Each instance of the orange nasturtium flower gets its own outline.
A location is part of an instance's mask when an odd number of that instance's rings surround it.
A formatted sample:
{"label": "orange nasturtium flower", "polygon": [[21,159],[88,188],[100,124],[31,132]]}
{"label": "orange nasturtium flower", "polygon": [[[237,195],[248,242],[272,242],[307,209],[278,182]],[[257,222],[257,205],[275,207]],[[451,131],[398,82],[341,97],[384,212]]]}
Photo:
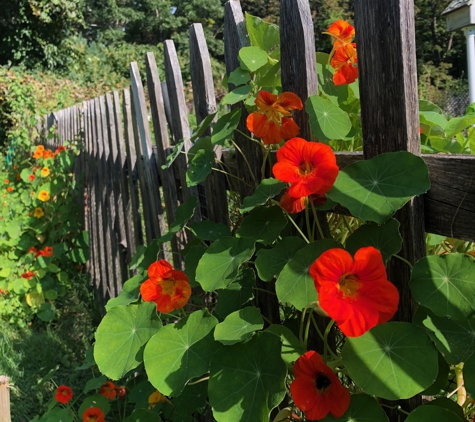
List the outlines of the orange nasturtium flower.
{"label": "orange nasturtium flower", "polygon": [[27,271],[19,276],[28,280],[29,280],[36,275],[35,274],[35,273],[28,270],[29,271]]}
{"label": "orange nasturtium flower", "polygon": [[315,287],[318,293],[320,306],[335,321],[342,332],[349,337],[358,337],[377,325],[389,321],[397,311],[399,299],[398,289],[388,280],[381,253],[375,248],[370,246],[361,248],[355,253],[354,258],[346,251],[342,249],[331,249],[324,252],[310,267],[310,274],[314,281]]}
{"label": "orange nasturtium flower", "polygon": [[149,406],[148,405],[148,410],[152,410],[156,405],[158,403],[167,402],[171,404],[171,403],[166,396],[161,393],[157,390],[156,390],[149,396],[148,400]]}
{"label": "orange nasturtium flower", "polygon": [[307,420],[319,420],[325,418],[329,413],[335,418],[339,418],[345,413],[349,406],[350,402],[350,396],[348,390],[342,385],[337,376],[323,361],[322,357],[314,351],[309,351],[298,358],[294,365],[295,380],[290,384],[290,392],[295,405],[304,412]]}
{"label": "orange nasturtium flower", "polygon": [[45,246],[43,249],[43,256],[47,257],[51,257],[53,254],[53,247],[51,246]]}
{"label": "orange nasturtium flower", "polygon": [[255,103],[258,108],[257,112],[251,113],[247,118],[247,129],[257,137],[261,138],[265,145],[278,144],[284,139],[289,139],[294,137],[299,133],[300,129],[291,116],[291,110],[301,110],[303,105],[300,99],[296,94],[289,92],[284,92],[278,96],[269,92],[261,90],[258,94]]}
{"label": "orange nasturtium flower", "polygon": [[7,189],[8,192],[12,192],[13,191],[13,187],[9,186]]}
{"label": "orange nasturtium flower", "polygon": [[9,184],[9,179],[5,179],[5,184]]}
{"label": "orange nasturtium flower", "polygon": [[115,384],[111,381],[107,381],[104,385],[101,386],[98,393],[111,400],[112,400],[116,397],[117,393]]}
{"label": "orange nasturtium flower", "polygon": [[309,200],[313,202],[316,206],[321,206],[325,203],[327,199],[325,195],[312,194],[307,197],[294,198],[289,195],[287,190],[282,197],[280,203],[283,209],[292,214],[301,212],[305,209],[307,205]]}
{"label": "orange nasturtium flower", "polygon": [[331,35],[334,39],[334,49],[338,48],[347,44],[350,44],[355,36],[355,31],[354,27],[347,22],[339,19],[332,24],[331,24],[326,33],[326,34]]}
{"label": "orange nasturtium flower", "polygon": [[73,393],[71,388],[67,386],[63,385],[61,385],[57,388],[55,396],[56,401],[61,402],[59,403],[65,404],[69,402],[73,396]]}
{"label": "orange nasturtium flower", "polygon": [[55,156],[55,155],[51,150],[47,149],[45,151],[44,149],[43,158],[45,159],[50,158],[54,158]]}
{"label": "orange nasturtium flower", "polygon": [[66,147],[62,146],[58,146],[56,150],[55,149],[55,154],[59,154],[61,152],[66,150]]}
{"label": "orange nasturtium flower", "polygon": [[38,145],[33,155],[33,158],[37,159],[42,157],[43,155],[44,150],[44,146],[42,145]]}
{"label": "orange nasturtium flower", "polygon": [[35,178],[35,176],[36,175],[32,174],[29,176],[29,180],[33,182]]}
{"label": "orange nasturtium flower", "polygon": [[[301,138],[294,138],[287,141],[277,152],[277,162],[273,167],[273,173],[276,178],[284,182],[290,183],[290,186],[283,198],[281,202],[282,207],[289,212],[297,212],[305,208],[305,198],[314,195],[320,196],[326,194],[332,187],[338,174],[339,169],[336,163],[336,158],[331,148],[324,144],[316,142],[309,142]],[[312,200],[319,200],[315,196]],[[299,199],[301,202],[294,202]]]}
{"label": "orange nasturtium flower", "polygon": [[105,416],[102,410],[98,407],[93,407],[85,410],[83,414],[83,422],[105,422],[104,416],[105,418]]}
{"label": "orange nasturtium flower", "polygon": [[36,207],[34,211],[33,216],[36,218],[40,218],[44,216],[44,212],[43,212],[42,208],[38,207]]}
{"label": "orange nasturtium flower", "polygon": [[41,177],[47,177],[50,173],[50,172],[49,168],[45,167],[43,167],[40,173],[41,175]]}
{"label": "orange nasturtium flower", "polygon": [[175,270],[166,260],[160,260],[151,264],[148,270],[148,274],[149,278],[141,285],[140,290],[141,295],[144,301],[155,303],[159,312],[164,313],[168,313],[176,309],[184,307],[191,295],[191,289],[187,275],[183,271]]}
{"label": "orange nasturtium flower", "polygon": [[41,190],[38,195],[38,199],[44,202],[48,201],[50,198],[50,194],[45,190]]}

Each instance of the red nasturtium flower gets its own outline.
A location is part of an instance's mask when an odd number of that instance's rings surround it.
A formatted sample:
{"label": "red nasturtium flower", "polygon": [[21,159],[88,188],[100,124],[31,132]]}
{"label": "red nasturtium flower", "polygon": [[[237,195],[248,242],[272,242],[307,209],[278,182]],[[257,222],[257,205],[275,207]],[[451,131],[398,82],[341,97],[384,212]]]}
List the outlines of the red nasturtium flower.
{"label": "red nasturtium flower", "polygon": [[296,210],[305,208],[306,197],[313,195],[321,196],[328,192],[334,183],[339,171],[336,161],[335,155],[330,147],[324,144],[316,142],[309,142],[301,138],[294,138],[287,141],[277,152],[277,162],[273,167],[273,174],[277,179],[291,184],[288,190],[283,197],[281,204],[288,212],[298,212]]}
{"label": "red nasturtium flower", "polygon": [[307,197],[295,198],[291,197],[286,191],[282,197],[280,203],[282,207],[289,213],[293,214],[294,213],[298,213],[302,211],[306,208],[308,200],[311,200],[315,205],[319,206],[323,205],[326,201],[326,196],[324,195],[313,194]]}
{"label": "red nasturtium flower", "polygon": [[55,154],[59,154],[61,152],[66,150],[66,147],[62,146],[58,146],[56,150],[55,149]]}
{"label": "red nasturtium flower", "polygon": [[317,353],[313,351],[309,351],[298,358],[294,365],[294,370],[295,378],[290,387],[290,392],[295,405],[304,412],[307,419],[312,420],[319,420],[324,418],[330,413],[334,418],[339,418],[345,413],[349,406],[350,402],[350,395],[346,388],[342,385],[337,376],[323,361],[322,357]]}
{"label": "red nasturtium flower", "polygon": [[7,190],[9,193],[13,191],[13,187],[9,186],[8,188],[7,186]]}
{"label": "red nasturtium flower", "polygon": [[5,184],[9,184],[9,179],[5,179]]}
{"label": "red nasturtium flower", "polygon": [[30,182],[31,181],[34,181],[35,177],[34,173],[33,175],[32,173],[29,177]]}
{"label": "red nasturtium flower", "polygon": [[59,403],[65,404],[69,402],[73,396],[73,393],[71,388],[67,386],[63,385],[61,385],[57,388],[55,396],[56,401],[61,402]]}
{"label": "red nasturtium flower", "polygon": [[351,43],[355,35],[355,31],[354,27],[347,22],[339,19],[332,24],[331,24],[326,33],[330,35],[334,38],[334,48],[337,48],[347,44]]}
{"label": "red nasturtium flower", "polygon": [[389,321],[397,311],[399,299],[398,289],[388,280],[381,253],[375,248],[370,246],[358,249],[353,258],[347,251],[340,249],[331,249],[324,252],[310,267],[310,272],[319,296],[319,303],[321,307],[330,317],[334,319],[341,330],[347,337],[358,337],[377,325]]}
{"label": "red nasturtium flower", "polygon": [[121,399],[123,399],[124,398],[126,394],[126,390],[125,386],[116,386],[116,388],[117,396]]}
{"label": "red nasturtium flower", "polygon": [[35,274],[35,273],[28,270],[28,271],[24,272],[26,273],[21,274],[21,277],[26,279],[29,280],[36,275]]}
{"label": "red nasturtium flower", "polygon": [[100,394],[107,398],[111,400],[115,398],[117,394],[116,387],[111,381],[107,381],[104,385],[101,386],[99,390],[99,394]]}
{"label": "red nasturtium flower", "polygon": [[184,307],[191,295],[191,289],[188,278],[182,271],[176,270],[165,260],[160,260],[151,264],[148,270],[148,274],[149,278],[141,285],[140,290],[141,295],[144,301],[153,302],[157,305],[157,310],[162,313],[168,313],[176,309]]}
{"label": "red nasturtium flower", "polygon": [[300,99],[296,94],[289,92],[284,92],[278,96],[269,92],[261,90],[258,94],[255,103],[258,107],[258,111],[250,114],[246,121],[248,130],[258,137],[267,145],[274,144],[278,144],[284,139],[289,139],[294,137],[299,133],[300,129],[291,116],[291,110],[301,110],[303,105]]}
{"label": "red nasturtium flower", "polygon": [[102,410],[98,407],[93,407],[85,410],[83,414],[83,422],[105,422],[104,416],[105,416]]}
{"label": "red nasturtium flower", "polygon": [[47,246],[43,248],[43,256],[47,257],[51,257],[53,254],[53,247],[49,246]]}

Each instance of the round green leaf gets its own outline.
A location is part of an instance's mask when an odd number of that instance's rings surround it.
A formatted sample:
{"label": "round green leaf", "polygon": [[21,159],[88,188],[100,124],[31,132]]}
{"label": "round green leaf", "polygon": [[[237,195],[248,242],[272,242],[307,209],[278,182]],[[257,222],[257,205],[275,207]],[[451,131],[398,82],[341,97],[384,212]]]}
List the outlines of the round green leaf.
{"label": "round green leaf", "polygon": [[286,183],[280,181],[273,178],[269,178],[261,181],[259,185],[251,196],[244,198],[242,206],[240,209],[241,213],[249,212],[259,205],[263,205],[270,199],[277,195],[286,187]]}
{"label": "round green leaf", "polygon": [[281,231],[287,224],[287,220],[282,210],[279,206],[275,205],[270,207],[261,207],[254,210],[244,218],[240,227],[237,232],[237,236],[251,238],[258,242],[265,244],[269,244],[275,241],[279,235]]}
{"label": "round green leaf", "polygon": [[408,152],[402,151],[400,152],[382,154],[368,160],[364,160],[350,165],[340,172],[333,187],[327,194],[329,198],[349,209],[353,216],[383,224],[387,220],[399,209],[414,196],[424,193],[430,188],[427,166],[422,159]]}
{"label": "round green leaf", "polygon": [[64,408],[55,407],[44,414],[40,420],[42,422],[73,422],[74,418],[74,414],[68,409]]}
{"label": "round green leaf", "polygon": [[105,396],[98,394],[86,397],[79,408],[78,414],[79,414],[81,418],[86,409],[94,407],[99,407],[103,412],[106,416],[109,413],[110,409],[109,398],[108,400]]}
{"label": "round green leaf", "polygon": [[239,50],[239,59],[242,67],[251,72],[254,72],[260,68],[267,64],[267,53],[260,48],[255,46],[251,46],[247,47],[244,47]]}
{"label": "round green leaf", "polygon": [[249,268],[244,269],[239,271],[235,281],[229,285],[224,289],[218,291],[218,301],[213,313],[223,319],[228,315],[235,311],[239,310],[242,306],[254,297],[253,293],[253,289],[256,279],[253,269]]}
{"label": "round green leaf", "polygon": [[140,291],[140,286],[145,279],[146,279],[146,275],[141,275],[139,274],[126,281],[122,287],[122,289],[117,297],[109,299],[106,306],[106,310],[109,311],[116,306],[128,305],[129,304],[137,301],[139,297]]}
{"label": "round green leaf", "polygon": [[417,325],[426,328],[429,336],[439,351],[444,357],[447,362],[454,365],[467,360],[472,354],[475,349],[475,319],[470,318],[463,320],[455,320],[445,317],[440,317],[436,315],[428,309],[420,305],[412,321]]}
{"label": "round green leaf", "polygon": [[285,363],[281,360],[281,343],[278,337],[271,333],[263,332],[258,334],[245,343],[241,343],[219,349],[211,362],[209,386],[209,400],[212,407],[214,418],[219,422],[252,422],[269,420],[269,412],[280,403],[284,397],[286,390],[284,382],[287,372]]}
{"label": "round green leaf", "polygon": [[421,406],[412,411],[405,421],[408,422],[432,422],[436,421],[453,422],[461,422],[460,418],[454,413],[449,410],[442,408],[438,406],[426,406]]}
{"label": "round green leaf", "polygon": [[369,246],[373,246],[381,252],[384,262],[386,263],[392,255],[396,254],[401,250],[402,244],[402,239],[399,233],[399,229],[400,223],[394,219],[389,219],[387,222],[381,225],[364,225],[359,228],[349,236],[346,243],[346,247],[349,252],[354,255],[358,249]]}
{"label": "round green leaf", "polygon": [[350,119],[347,113],[330,101],[323,98],[317,95],[311,95],[305,103],[305,109],[309,115],[309,123],[313,132],[317,138],[324,140],[341,139],[345,137],[352,127]]}
{"label": "round green leaf", "polygon": [[339,418],[335,418],[329,414],[328,416],[321,420],[321,422],[369,422],[367,421],[376,422],[388,422],[388,417],[382,408],[375,399],[369,396],[361,394],[353,394],[351,397],[351,401],[349,407],[343,416]]}
{"label": "round green leaf", "polygon": [[247,98],[252,88],[250,85],[244,85],[236,88],[227,94],[226,94],[222,100],[222,104],[226,104],[231,105],[235,104]]}
{"label": "round green leaf", "polygon": [[360,337],[354,338],[348,338],[342,352],[343,362],[354,382],[367,394],[374,395],[391,400],[411,397],[432,385],[438,374],[438,355],[430,340],[422,329],[410,323],[392,322],[377,326]]}
{"label": "round green leaf", "polygon": [[171,399],[173,406],[169,405],[164,407],[163,411],[166,421],[177,422],[195,422],[196,420],[193,416],[193,414],[206,406],[206,403],[208,383],[203,381],[193,385],[187,385],[181,394],[177,397]]}
{"label": "round green leaf", "polygon": [[214,241],[226,236],[231,236],[230,228],[223,224],[213,222],[208,220],[205,220],[192,224],[191,229],[195,234],[195,235],[203,240]]}
{"label": "round green leaf", "polygon": [[250,81],[251,77],[249,72],[238,67],[232,72],[230,74],[228,78],[228,83],[230,83],[236,86],[237,88],[237,86],[245,84]]}
{"label": "round green leaf", "polygon": [[468,393],[471,397],[475,397],[475,352],[466,361],[463,368],[464,382],[466,389]]}
{"label": "round green leaf", "polygon": [[166,325],[152,337],[145,347],[144,356],[145,368],[150,382],[163,394],[173,396],[179,395],[189,380],[208,371],[209,367],[209,362],[218,345],[214,340],[211,332],[218,321],[205,310],[201,310],[193,313],[184,318],[179,323]]}
{"label": "round green leaf", "polygon": [[188,251],[185,256],[185,273],[188,277],[190,286],[193,287],[197,287],[198,285],[195,278],[196,274],[196,269],[199,261],[207,249],[202,246],[192,246]]}
{"label": "round green leaf", "polygon": [[475,296],[475,260],[470,255],[453,253],[445,255],[434,255],[422,258],[414,265],[410,285],[414,300],[433,311],[437,316],[447,316],[454,319],[463,319],[471,314],[475,311],[475,302],[473,299]]}
{"label": "round green leaf", "polygon": [[261,330],[263,327],[263,320],[259,310],[254,307],[246,307],[227,316],[224,321],[216,326],[214,333],[214,339],[225,345],[231,345],[240,342],[242,342],[251,336],[254,331]]}
{"label": "round green leaf", "polygon": [[264,50],[268,52],[280,42],[279,28],[277,25],[266,22],[260,18],[251,15],[246,12],[245,14],[246,26],[248,32],[249,38],[251,45],[260,47]]}
{"label": "round green leaf", "polygon": [[441,391],[445,390],[448,384],[448,380],[450,368],[443,356],[439,352],[438,357],[439,370],[437,377],[433,384],[429,387],[421,392],[421,395],[425,395],[428,396],[433,395],[437,395],[441,393]]}
{"label": "round green leaf", "polygon": [[293,305],[299,310],[303,310],[309,303],[318,300],[318,295],[314,286],[314,282],[309,273],[310,267],[313,263],[324,251],[334,248],[341,248],[340,244],[333,240],[328,239],[310,243],[298,251],[284,267],[277,278],[276,285],[276,292],[280,302],[287,302]]}
{"label": "round green leaf", "polygon": [[240,265],[251,258],[254,252],[254,240],[250,238],[223,237],[210,245],[199,262],[196,271],[196,279],[205,291],[212,291],[216,289],[224,288],[236,279]]}
{"label": "round green leaf", "polygon": [[233,136],[234,131],[237,127],[240,121],[241,113],[241,108],[236,108],[230,112],[220,117],[216,123],[213,127],[213,131],[211,136],[211,140],[213,145],[223,145],[225,141]]}
{"label": "round green leaf", "polygon": [[140,352],[143,346],[158,329],[157,322],[152,320],[152,313],[156,312],[154,303],[143,303],[139,305],[118,306],[111,309],[105,316],[101,322],[96,332],[96,341],[94,349],[94,358],[101,372],[112,380],[117,380],[121,378],[128,372],[138,366],[142,361]]}
{"label": "round green leaf", "polygon": [[460,422],[466,422],[466,421],[462,407],[460,406],[454,401],[446,397],[442,397],[435,400],[427,402],[424,406],[434,406],[448,410],[455,414],[459,418]]}
{"label": "round green leaf", "polygon": [[202,150],[197,151],[191,162],[189,167],[186,173],[186,181],[188,186],[195,186],[205,180],[207,176],[211,173],[215,158],[214,152],[209,151],[204,149],[200,149]]}
{"label": "round green leaf", "polygon": [[162,420],[160,416],[156,413],[150,412],[148,410],[142,409],[137,409],[132,412],[132,414],[125,419],[124,422],[161,422]]}
{"label": "round green leaf", "polygon": [[98,389],[108,381],[107,377],[103,375],[98,377],[90,379],[87,382],[84,389],[84,393],[87,394],[89,391]]}
{"label": "round green leaf", "polygon": [[302,238],[298,237],[285,237],[277,243],[270,249],[260,249],[257,253],[257,257],[255,261],[255,265],[258,272],[259,278],[265,281],[271,281],[276,276],[277,276],[287,263],[289,263],[292,258],[298,250],[302,249],[306,244]]}
{"label": "round green leaf", "polygon": [[282,342],[282,347],[281,356],[284,362],[292,369],[293,365],[298,358],[305,353],[302,344],[292,331],[287,327],[282,325],[272,324],[266,330],[266,332],[269,332],[279,336]]}

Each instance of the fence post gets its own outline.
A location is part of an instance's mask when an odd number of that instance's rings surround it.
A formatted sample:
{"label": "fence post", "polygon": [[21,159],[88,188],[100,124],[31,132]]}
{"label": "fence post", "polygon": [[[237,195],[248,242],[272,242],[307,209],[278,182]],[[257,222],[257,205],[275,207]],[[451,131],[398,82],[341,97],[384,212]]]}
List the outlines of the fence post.
{"label": "fence post", "polygon": [[[363,149],[365,158],[370,158],[385,152],[407,151],[420,155],[419,121],[414,19],[414,0],[355,0],[355,20],[361,106],[361,116],[363,135]],[[412,264],[425,255],[424,214],[422,197],[416,197],[395,215],[401,224],[400,229],[403,240],[403,248],[400,254]],[[394,319],[401,321],[411,321],[414,309],[408,282],[411,274],[410,267],[399,260],[393,259],[388,263],[388,277],[398,288],[400,295],[399,309]],[[400,404],[404,410],[410,411],[420,404],[420,397],[391,403],[393,405]],[[393,411],[389,410],[388,415],[391,422],[398,421],[401,415],[397,410]]]}
{"label": "fence post", "polygon": [[0,376],[0,422],[11,422],[10,404],[9,377],[4,376]]}

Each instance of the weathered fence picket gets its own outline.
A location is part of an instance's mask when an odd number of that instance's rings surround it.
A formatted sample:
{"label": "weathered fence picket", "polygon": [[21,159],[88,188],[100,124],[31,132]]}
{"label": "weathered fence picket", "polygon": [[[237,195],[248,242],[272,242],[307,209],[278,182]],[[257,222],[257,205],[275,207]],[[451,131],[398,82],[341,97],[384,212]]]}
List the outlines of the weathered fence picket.
{"label": "weathered fence picket", "polygon": [[[183,153],[169,169],[161,169],[173,145],[184,139],[186,153],[191,145],[188,112],[178,60],[173,42],[167,40],[164,44],[165,80],[160,81],[154,55],[148,52],[145,60],[148,97],[145,94],[137,63],[130,64],[131,88],[122,91],[122,100],[117,92],[47,115],[38,131],[46,133],[54,123],[58,130],[51,144],[61,144],[83,133],[84,158],[78,163],[85,182],[85,222],[89,233],[91,254],[88,267],[102,305],[119,292],[123,281],[131,275],[126,266],[139,246],[163,234],[175,219],[177,207],[193,194],[201,199],[194,221],[206,218],[229,225],[227,190],[238,191],[242,198],[252,193],[256,183],[252,175],[261,180],[262,148],[238,132],[233,138],[237,151],[234,158],[217,147],[215,169],[220,170],[220,160],[236,170],[241,182],[230,182],[217,170],[200,186],[188,188],[186,184],[186,159]],[[341,169],[354,162],[386,152],[405,151],[420,154],[417,84],[415,66],[414,13],[412,0],[355,0],[355,11],[364,153],[337,153],[337,161]],[[475,242],[475,156],[449,155],[420,155],[428,165],[432,187],[427,194],[413,200],[397,214],[405,246],[400,255],[413,263],[424,254],[424,233],[428,232]],[[303,101],[318,91],[313,27],[308,0],[281,0],[280,24],[281,52],[281,75],[283,90],[296,92]],[[201,24],[194,24],[190,30],[190,66],[195,114],[198,123],[216,110],[210,60]],[[225,54],[227,75],[239,66],[238,51],[249,44],[240,2],[233,0],[225,4]],[[413,307],[408,288],[409,267],[393,259],[389,266],[390,277],[402,295],[397,319],[405,321],[412,319]],[[184,265],[180,253],[189,235],[182,232],[171,242],[171,251],[165,244],[160,256],[173,260],[176,267]],[[262,312],[270,321],[278,320],[278,303],[266,295],[257,298]],[[294,116],[301,129],[300,137],[312,139],[307,113],[295,111]],[[240,104],[231,108],[241,108],[242,114],[238,129],[246,135],[246,109]],[[399,401],[407,411],[415,405],[414,401]],[[258,288],[273,291],[273,283],[262,283]],[[150,124],[153,128],[156,152],[152,146]],[[321,223],[326,222],[326,215],[320,214]],[[397,420],[398,415],[390,414],[391,421]],[[150,122],[146,99],[150,102]]]}
{"label": "weathered fence picket", "polygon": [[0,376],[0,422],[11,422],[10,401],[10,391],[9,378],[5,376]]}

